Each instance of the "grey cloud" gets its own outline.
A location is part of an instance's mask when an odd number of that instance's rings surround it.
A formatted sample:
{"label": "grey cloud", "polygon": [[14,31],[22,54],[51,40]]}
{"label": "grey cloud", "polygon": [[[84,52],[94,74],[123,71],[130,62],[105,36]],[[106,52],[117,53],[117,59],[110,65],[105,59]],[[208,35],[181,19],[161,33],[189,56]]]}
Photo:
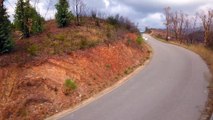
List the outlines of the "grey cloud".
{"label": "grey cloud", "polygon": [[[142,28],[146,26],[155,27],[163,27],[163,8],[167,7],[168,6],[172,7],[175,10],[182,10],[187,13],[190,14],[194,14],[198,8],[201,8],[201,6],[206,6],[210,4],[213,6],[213,1],[211,0],[106,0],[110,3],[107,9],[104,0],[84,0],[88,8],[98,10],[107,13],[114,14],[118,13],[128,18],[137,23],[139,23],[139,28]],[[40,3],[38,9],[40,9],[40,12],[43,16],[47,10],[48,6],[50,6],[49,8],[48,17],[54,17],[54,13],[55,9],[54,5],[56,4],[58,0],[39,0]],[[8,11],[10,13],[11,17],[14,13],[10,5],[7,5]],[[14,7],[17,0],[5,0],[10,2]],[[72,6],[72,0],[69,0],[69,1]],[[32,2],[36,1],[38,0],[31,0]],[[50,5],[49,1],[51,1]]]}

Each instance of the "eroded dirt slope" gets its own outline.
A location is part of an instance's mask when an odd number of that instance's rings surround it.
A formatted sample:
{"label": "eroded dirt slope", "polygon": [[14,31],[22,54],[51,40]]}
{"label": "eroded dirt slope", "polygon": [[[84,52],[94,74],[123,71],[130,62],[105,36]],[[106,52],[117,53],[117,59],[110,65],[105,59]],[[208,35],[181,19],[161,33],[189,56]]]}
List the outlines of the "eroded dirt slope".
{"label": "eroded dirt slope", "polygon": [[[130,72],[136,67],[142,64],[149,56],[149,51],[145,45],[141,47],[135,43],[135,39],[131,40],[124,38],[126,39],[119,40],[112,43],[104,43],[92,48],[72,52],[66,55],[50,57],[40,62],[36,60],[35,64],[29,63],[19,66],[14,64],[0,68],[0,119],[12,119],[16,120],[23,119],[37,119],[35,120],[43,119],[49,116],[73,106],[88,98],[114,83]],[[75,91],[68,95],[65,95],[63,91],[65,79],[72,79],[76,82],[77,88]]]}

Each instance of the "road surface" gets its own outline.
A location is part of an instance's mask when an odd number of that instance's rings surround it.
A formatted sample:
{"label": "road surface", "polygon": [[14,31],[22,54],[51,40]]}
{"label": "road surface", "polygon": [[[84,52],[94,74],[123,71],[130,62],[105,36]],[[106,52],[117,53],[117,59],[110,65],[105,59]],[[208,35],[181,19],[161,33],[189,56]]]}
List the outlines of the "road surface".
{"label": "road surface", "polygon": [[143,35],[148,38],[147,42],[152,46],[153,50],[153,56],[151,62],[141,71],[137,74],[131,77],[126,83],[109,93],[87,105],[59,119],[62,120],[198,120],[204,107],[205,103],[207,99],[207,87],[208,81],[206,80],[208,76],[209,72],[207,66],[203,60],[196,54],[185,49],[174,45],[163,43],[154,39],[148,35]]}

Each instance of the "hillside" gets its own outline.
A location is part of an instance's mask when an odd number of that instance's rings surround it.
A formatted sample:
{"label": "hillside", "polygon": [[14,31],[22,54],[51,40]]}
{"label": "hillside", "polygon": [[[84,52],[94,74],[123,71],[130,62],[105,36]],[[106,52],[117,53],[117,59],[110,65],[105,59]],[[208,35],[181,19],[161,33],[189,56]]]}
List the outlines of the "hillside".
{"label": "hillside", "polygon": [[[19,39],[19,32],[14,32],[14,37],[16,44],[16,48],[11,53],[0,56],[0,93],[0,119],[9,119],[13,120],[18,119],[43,119],[49,116],[62,111],[78,104],[82,101],[110,86],[126,75],[132,72],[137,66],[142,65],[144,61],[148,59],[150,52],[144,42],[141,46],[138,41],[139,33],[131,29],[127,29],[120,26],[111,25],[106,20],[101,20],[99,25],[91,18],[84,18],[86,19],[83,25],[79,26],[72,24],[68,27],[61,29],[57,27],[54,20],[45,23],[45,29],[43,33],[31,37],[27,39]],[[66,88],[66,80],[72,80],[73,83],[71,87],[76,88],[71,90]]]}

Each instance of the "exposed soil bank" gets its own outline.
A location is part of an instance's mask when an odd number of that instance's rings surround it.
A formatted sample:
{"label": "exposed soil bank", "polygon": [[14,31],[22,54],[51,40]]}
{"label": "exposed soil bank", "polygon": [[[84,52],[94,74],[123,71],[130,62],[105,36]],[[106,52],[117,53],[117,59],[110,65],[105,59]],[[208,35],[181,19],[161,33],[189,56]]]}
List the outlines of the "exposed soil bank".
{"label": "exposed soil bank", "polygon": [[[37,119],[35,120],[43,119],[49,116],[62,111],[71,107],[92,96],[93,95],[110,86],[123,77],[131,72],[135,68],[140,65],[149,58],[149,54],[150,52],[147,47],[143,44],[141,48],[135,41],[137,39],[129,40],[127,36],[123,39],[110,43],[104,43],[92,48],[87,49],[83,50],[74,51],[66,55],[50,57],[44,60],[27,63],[21,66],[17,65],[11,65],[0,68],[0,119]],[[71,79],[75,81],[78,88],[68,95],[64,94],[64,84],[66,79]]]}

